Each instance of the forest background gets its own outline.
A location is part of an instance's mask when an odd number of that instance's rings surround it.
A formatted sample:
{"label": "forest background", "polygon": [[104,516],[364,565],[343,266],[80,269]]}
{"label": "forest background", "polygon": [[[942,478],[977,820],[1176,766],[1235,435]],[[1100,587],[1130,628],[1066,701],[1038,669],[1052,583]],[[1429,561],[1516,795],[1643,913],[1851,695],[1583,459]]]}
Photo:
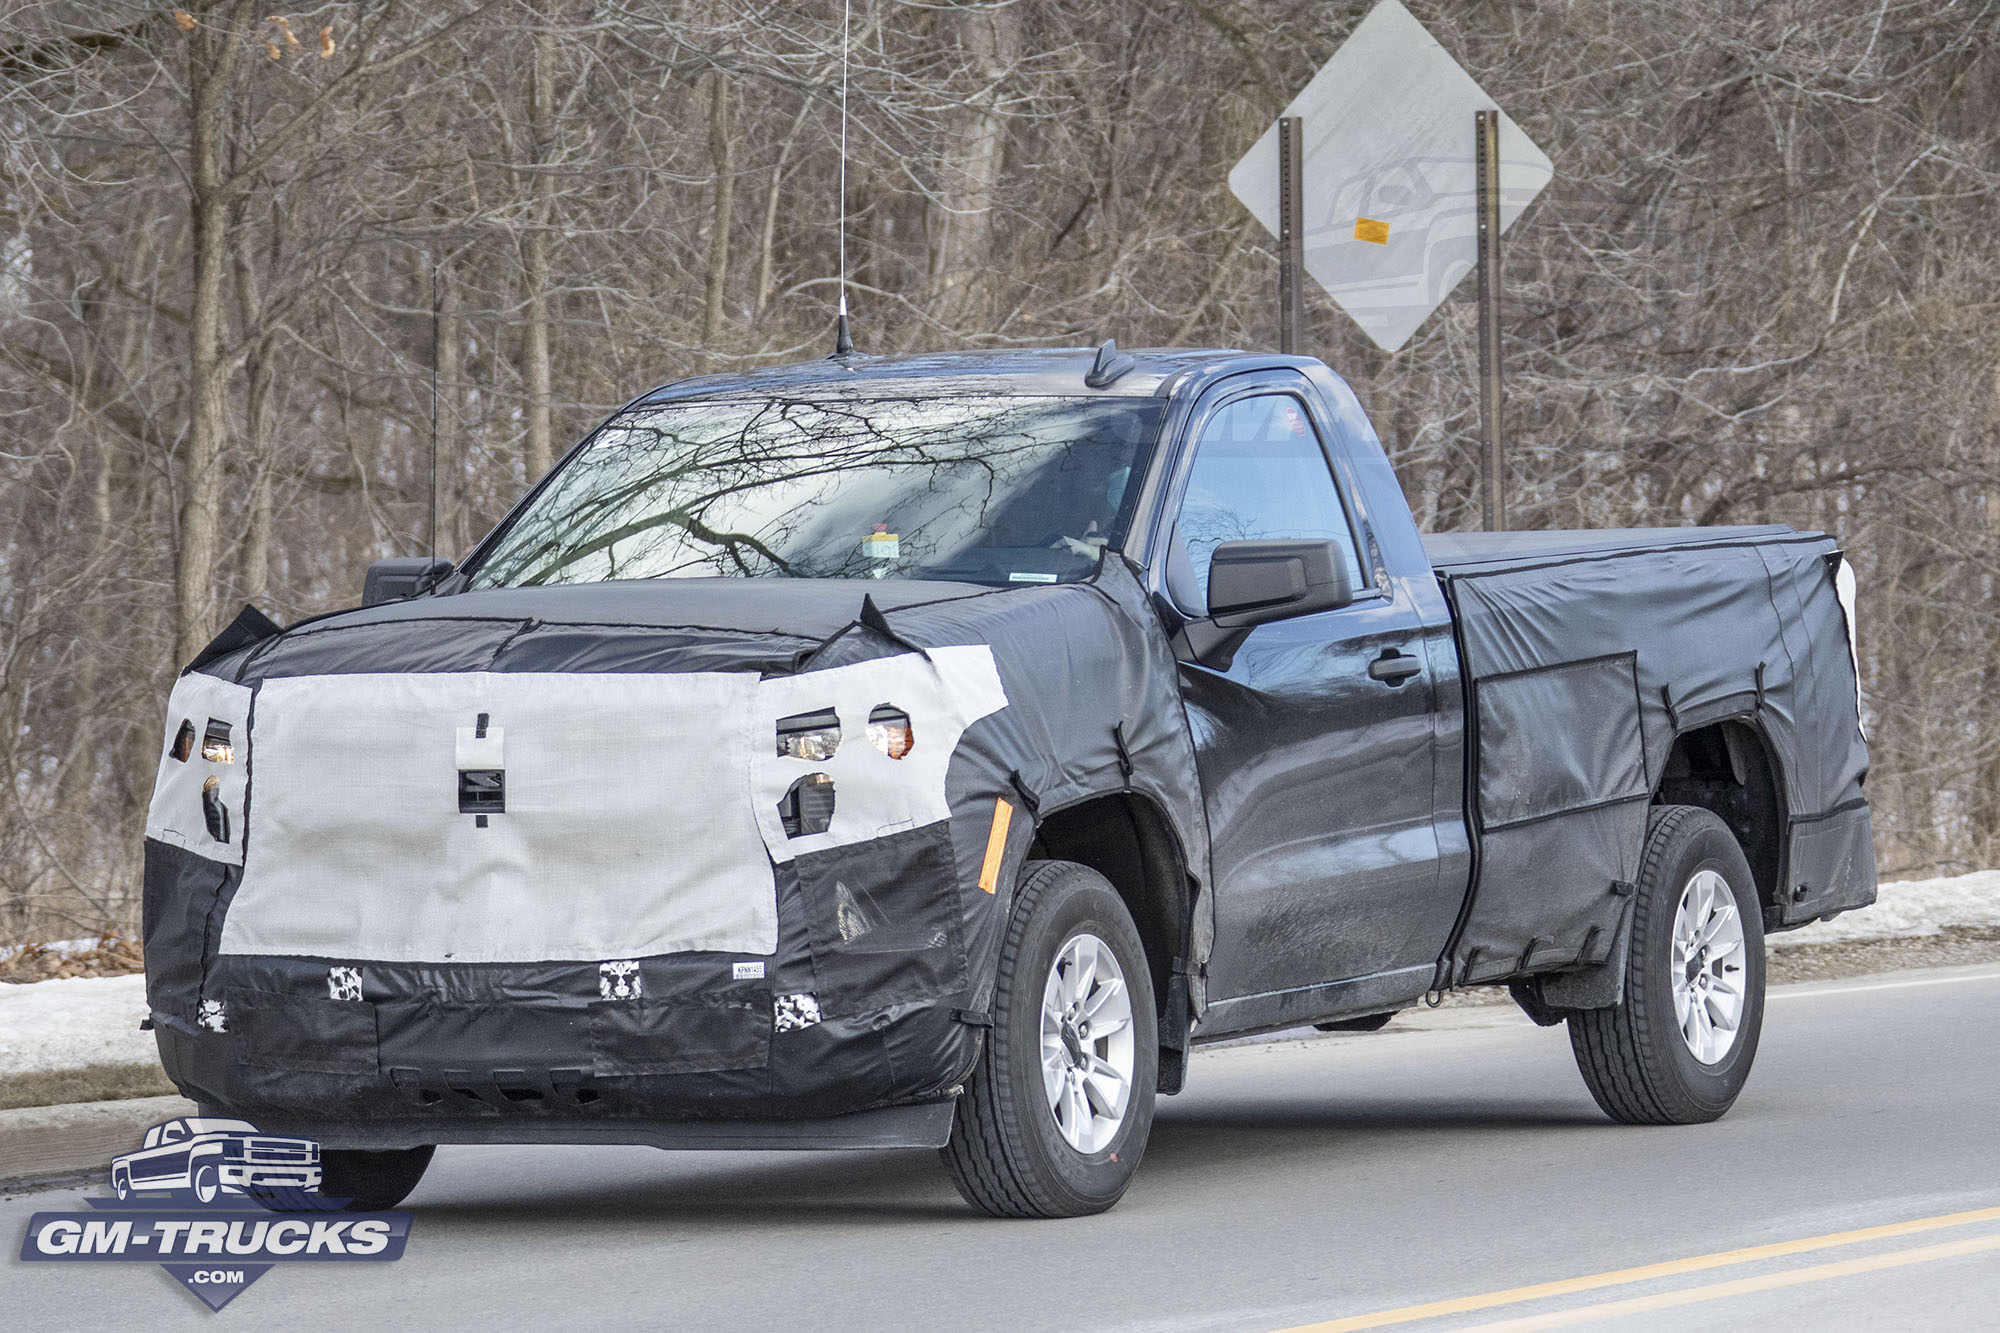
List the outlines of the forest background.
{"label": "forest background", "polygon": [[[0,1],[0,942],[135,929],[142,830],[172,676],[246,600],[284,621],[354,603],[371,560],[428,549],[435,385],[440,552],[458,556],[579,436],[638,390],[682,376],[796,361],[830,351],[838,256],[840,2],[508,0],[167,7]],[[2000,864],[2000,294],[2000,0],[1410,0],[1410,8],[1556,162],[1556,181],[1506,237],[1504,314],[1513,523],[1524,528],[1783,521],[1836,533],[1860,577],[1859,637],[1875,764],[1869,787],[1885,877]],[[1367,11],[1367,0],[853,0],[848,242],[857,340],[872,353],[1044,345],[1275,345],[1275,259],[1269,239],[1226,190],[1225,173]],[[1442,531],[1478,525],[1475,339],[1470,282],[1399,353],[1385,356],[1324,300],[1310,303],[1308,347],[1352,381],[1377,422],[1421,524]]]}

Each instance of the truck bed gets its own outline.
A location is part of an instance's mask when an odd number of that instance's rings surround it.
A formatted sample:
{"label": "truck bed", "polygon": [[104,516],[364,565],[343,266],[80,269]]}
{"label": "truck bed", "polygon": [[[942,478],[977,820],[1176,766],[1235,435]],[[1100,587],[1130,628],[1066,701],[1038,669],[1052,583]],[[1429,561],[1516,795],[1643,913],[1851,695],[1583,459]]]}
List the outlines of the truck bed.
{"label": "truck bed", "polygon": [[1762,744],[1782,781],[1782,846],[1766,872],[1781,887],[1770,926],[1781,929],[1874,901],[1875,886],[1867,807],[1860,794],[1868,760],[1859,727],[1848,627],[1837,591],[1838,547],[1827,535],[1774,526],[1460,534],[1426,537],[1425,548],[1455,615],[1468,721],[1468,804],[1477,851],[1474,887],[1451,950],[1452,979],[1459,984],[1602,962],[1619,938],[1650,810],[1679,738],[1704,729],[1734,727],[1744,744]]}

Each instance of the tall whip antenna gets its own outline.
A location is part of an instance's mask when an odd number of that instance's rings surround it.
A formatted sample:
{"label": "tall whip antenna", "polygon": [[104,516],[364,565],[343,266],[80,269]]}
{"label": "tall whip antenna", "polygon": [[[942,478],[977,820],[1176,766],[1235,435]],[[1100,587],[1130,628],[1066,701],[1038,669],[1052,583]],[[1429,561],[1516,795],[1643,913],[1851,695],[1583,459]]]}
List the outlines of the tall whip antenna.
{"label": "tall whip antenna", "polygon": [[431,267],[433,307],[432,318],[433,352],[430,379],[430,417],[429,518],[427,553],[434,563],[437,553],[438,521],[438,485],[440,406],[439,370],[442,348],[441,323],[441,266],[438,257],[433,253]]}
{"label": "tall whip antenna", "polygon": [[851,354],[854,350],[851,334],[847,295],[846,216],[846,185],[848,158],[848,108],[851,0],[843,0],[842,51],[840,102],[840,155],[838,184],[839,200],[838,276],[839,298],[836,338],[836,357]]}

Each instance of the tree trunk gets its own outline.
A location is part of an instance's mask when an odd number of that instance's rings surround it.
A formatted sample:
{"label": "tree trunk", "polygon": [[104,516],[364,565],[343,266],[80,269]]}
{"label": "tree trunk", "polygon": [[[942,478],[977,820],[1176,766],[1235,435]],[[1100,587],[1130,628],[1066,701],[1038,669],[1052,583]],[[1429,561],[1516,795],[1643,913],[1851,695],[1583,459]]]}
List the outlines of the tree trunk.
{"label": "tree trunk", "polygon": [[[254,331],[261,317],[260,286],[247,235],[234,247],[235,279],[239,326],[248,336],[245,358],[245,432],[240,453],[250,488],[249,512],[239,555],[239,582],[243,598],[257,604],[268,592],[271,530],[271,476],[274,465],[273,339],[267,331]],[[240,230],[241,213],[233,210],[231,217]],[[274,212],[270,223],[274,229],[282,224]]]}
{"label": "tree trunk", "polygon": [[437,398],[437,511],[436,553],[455,562],[464,556],[468,543],[466,506],[467,470],[462,427],[464,329],[460,292],[454,261],[447,257],[434,269],[434,299],[437,316],[433,358]]}
{"label": "tree trunk", "polygon": [[222,450],[227,434],[226,386],[230,368],[224,358],[225,282],[229,264],[230,227],[221,140],[227,88],[245,44],[242,34],[256,11],[246,0],[237,0],[224,27],[203,23],[189,34],[190,146],[188,177],[193,244],[193,278],[189,309],[189,428],[182,462],[182,494],[175,553],[175,662],[191,662],[216,630],[211,583],[218,541]]}
{"label": "tree trunk", "polygon": [[754,319],[760,322],[773,296],[778,223],[784,173],[802,125],[814,105],[811,99],[805,99],[793,121],[776,162],[771,168],[761,228],[755,292]]}
{"label": "tree trunk", "polygon": [[530,223],[523,245],[524,280],[527,290],[526,373],[529,401],[525,463],[526,480],[531,486],[548,471],[552,460],[551,396],[552,386],[548,293],[550,283],[549,234],[553,216],[554,186],[551,168],[554,155],[554,74],[555,38],[547,26],[550,15],[543,12],[544,28],[535,35],[533,72],[530,89],[530,125],[536,170],[533,175]]}
{"label": "tree trunk", "polygon": [[721,336],[729,266],[733,208],[733,140],[730,131],[729,80],[726,70],[713,71],[709,121],[709,145],[714,181],[702,336],[695,363],[704,372],[714,364],[716,346]]}
{"label": "tree trunk", "polygon": [[998,108],[1000,79],[1019,57],[1020,19],[1013,5],[992,9],[968,7],[953,11],[951,20],[977,88],[961,116],[956,163],[950,168],[943,206],[938,212],[931,267],[933,312],[947,326],[977,317],[977,299],[993,257],[993,205],[1001,171],[1004,145],[1004,124]]}

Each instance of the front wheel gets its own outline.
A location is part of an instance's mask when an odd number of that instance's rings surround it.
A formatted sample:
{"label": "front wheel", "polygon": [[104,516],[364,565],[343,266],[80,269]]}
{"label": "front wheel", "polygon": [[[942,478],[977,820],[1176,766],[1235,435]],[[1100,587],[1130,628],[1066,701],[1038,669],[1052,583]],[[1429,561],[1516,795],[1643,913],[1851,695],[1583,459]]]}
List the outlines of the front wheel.
{"label": "front wheel", "polygon": [[1150,1132],[1157,1079],[1157,1019],[1147,959],[1129,912],[1107,880],[1089,868],[1069,862],[1040,862],[1027,866],[1000,954],[990,1033],[966,1090],[959,1099],[952,1138],[940,1154],[966,1201],[996,1217],[1070,1217],[1102,1212],[1115,1204],[1129,1186]]}
{"label": "front wheel", "polygon": [[1746,1082],[1759,1041],[1764,1003],[1765,962],[1760,901],[1746,860],[1736,839],[1719,817],[1696,806],[1661,806],[1651,812],[1636,894],[1622,1003],[1569,1015],[1569,1031],[1580,1070],[1597,1103],[1613,1119],[1630,1124],[1690,1124],[1716,1120],[1730,1108]]}

